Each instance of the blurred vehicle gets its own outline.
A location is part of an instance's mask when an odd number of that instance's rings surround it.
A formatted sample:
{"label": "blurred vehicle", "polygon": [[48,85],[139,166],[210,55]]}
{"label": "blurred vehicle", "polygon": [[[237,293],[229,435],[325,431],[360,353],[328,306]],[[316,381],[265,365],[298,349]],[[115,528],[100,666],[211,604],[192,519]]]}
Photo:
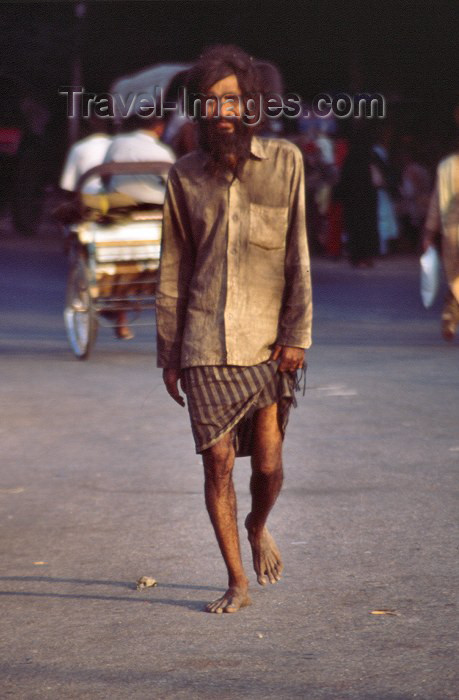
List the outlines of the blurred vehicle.
{"label": "blurred vehicle", "polygon": [[162,205],[139,203],[127,195],[116,192],[96,195],[82,194],[82,189],[89,178],[100,177],[104,180],[116,174],[152,173],[166,179],[171,163],[107,163],[92,169],[80,178],[74,201],[64,206],[68,222],[65,228],[70,267],[68,277],[64,318],[69,343],[76,357],[87,360],[96,341],[99,324],[105,320],[108,326],[119,312],[132,313],[136,319],[144,309],[153,309],[160,253],[162,218]]}
{"label": "blurred vehicle", "polygon": [[[160,254],[162,219],[162,204],[139,201],[130,195],[112,191],[111,180],[117,176],[137,178],[141,175],[159,177],[164,188],[171,162],[109,162],[90,169],[79,178],[73,198],[62,206],[57,214],[64,226],[70,265],[67,286],[64,319],[69,343],[76,357],[83,359],[88,358],[95,344],[99,325],[117,326],[118,319],[134,315],[134,322],[142,311],[154,309],[156,282]],[[161,89],[166,96],[173,82],[178,85],[189,66],[182,64],[159,64],[136,74],[123,77],[113,83],[110,93],[119,95],[126,104],[132,95],[156,94]],[[115,115],[115,126],[120,130],[128,125],[129,119],[123,124],[123,116],[118,111]],[[91,183],[102,183],[102,187],[91,191]]]}

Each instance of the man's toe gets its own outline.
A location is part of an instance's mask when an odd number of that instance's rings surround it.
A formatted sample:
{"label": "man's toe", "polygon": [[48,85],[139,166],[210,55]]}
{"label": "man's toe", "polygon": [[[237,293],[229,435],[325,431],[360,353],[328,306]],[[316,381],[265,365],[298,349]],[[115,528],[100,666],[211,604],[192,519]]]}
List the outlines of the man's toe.
{"label": "man's toe", "polygon": [[226,606],[223,611],[225,613],[231,613],[238,612],[236,611],[240,608],[232,603]]}
{"label": "man's toe", "polygon": [[222,606],[221,605],[221,601],[213,601],[206,605],[205,610],[208,612],[215,613],[219,613],[223,612]]}

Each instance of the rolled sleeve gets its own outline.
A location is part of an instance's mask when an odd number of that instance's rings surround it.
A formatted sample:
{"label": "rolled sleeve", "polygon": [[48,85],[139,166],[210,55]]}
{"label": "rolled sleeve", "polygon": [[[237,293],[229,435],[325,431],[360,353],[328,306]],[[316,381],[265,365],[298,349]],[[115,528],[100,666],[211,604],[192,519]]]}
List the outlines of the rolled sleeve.
{"label": "rolled sleeve", "polygon": [[192,273],[194,256],[190,228],[186,205],[179,181],[173,168],[169,174],[163,216],[163,224],[159,280],[156,297],[157,365],[164,368],[181,368],[181,350],[187,306],[189,285]]}

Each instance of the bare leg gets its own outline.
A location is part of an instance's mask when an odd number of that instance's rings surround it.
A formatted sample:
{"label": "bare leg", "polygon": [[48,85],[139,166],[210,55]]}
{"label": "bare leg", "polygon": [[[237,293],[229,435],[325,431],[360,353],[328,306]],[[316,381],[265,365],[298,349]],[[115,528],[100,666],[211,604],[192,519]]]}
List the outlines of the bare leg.
{"label": "bare leg", "polygon": [[203,458],[205,477],[205,498],[207,508],[228,573],[228,589],[222,597],[210,603],[206,607],[207,612],[222,613],[235,613],[239,608],[250,604],[250,599],[248,595],[248,580],[242,565],[237,520],[237,510],[236,497],[232,478],[235,456],[230,434],[226,434],[216,445],[203,452]]}
{"label": "bare leg", "polygon": [[253,562],[259,585],[266,585],[266,575],[270,583],[276,583],[280,578],[283,567],[281,557],[274,540],[266,528],[266,522],[269,514],[280,492],[283,480],[282,457],[282,435],[278,424],[277,403],[257,411],[254,418],[254,446],[252,458],[252,475],[251,479],[252,509],[246,520],[249,541],[252,548]]}
{"label": "bare leg", "polygon": [[449,342],[453,341],[459,324],[459,304],[450,290],[448,290],[442,314],[442,335],[444,339]]}
{"label": "bare leg", "polygon": [[127,316],[126,312],[122,311],[118,311],[116,317],[115,334],[117,338],[125,340],[133,339],[134,335],[128,325]]}

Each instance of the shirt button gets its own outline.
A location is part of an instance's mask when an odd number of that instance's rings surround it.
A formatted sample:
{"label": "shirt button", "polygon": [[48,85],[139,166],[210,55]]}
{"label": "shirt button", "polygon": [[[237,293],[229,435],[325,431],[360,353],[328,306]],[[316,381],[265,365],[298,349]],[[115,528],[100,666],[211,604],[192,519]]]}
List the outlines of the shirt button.
{"label": "shirt button", "polygon": [[239,220],[239,216],[236,212],[235,214],[233,214],[232,218],[234,222],[237,222]]}

